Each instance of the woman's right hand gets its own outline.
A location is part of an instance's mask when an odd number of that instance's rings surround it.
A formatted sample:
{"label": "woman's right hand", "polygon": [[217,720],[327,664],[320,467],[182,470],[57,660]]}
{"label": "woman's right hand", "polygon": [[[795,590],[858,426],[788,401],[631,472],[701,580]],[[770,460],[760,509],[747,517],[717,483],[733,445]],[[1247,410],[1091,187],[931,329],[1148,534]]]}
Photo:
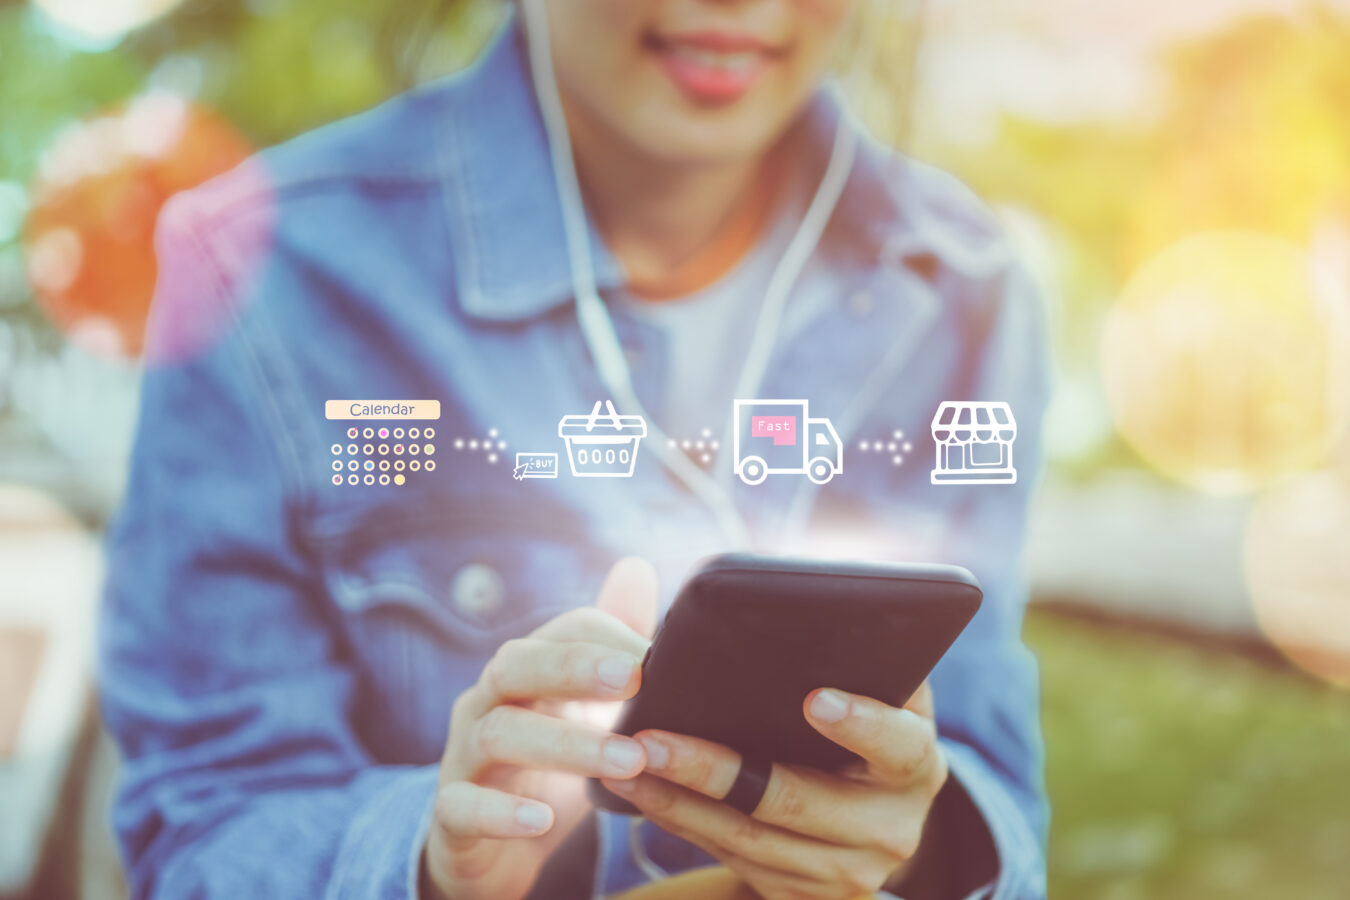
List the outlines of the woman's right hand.
{"label": "woman's right hand", "polygon": [[578,608],[557,616],[526,637],[505,642],[483,670],[476,684],[456,698],[443,757],[432,825],[423,851],[424,883],[446,900],[518,900],[530,890],[544,862],[589,810],[584,777],[632,778],[642,771],[647,759],[640,743],[583,721],[572,701],[623,701],[638,692],[641,661],[655,624],[656,575],[649,563],[631,558],[618,561],[606,579],[595,607]]}

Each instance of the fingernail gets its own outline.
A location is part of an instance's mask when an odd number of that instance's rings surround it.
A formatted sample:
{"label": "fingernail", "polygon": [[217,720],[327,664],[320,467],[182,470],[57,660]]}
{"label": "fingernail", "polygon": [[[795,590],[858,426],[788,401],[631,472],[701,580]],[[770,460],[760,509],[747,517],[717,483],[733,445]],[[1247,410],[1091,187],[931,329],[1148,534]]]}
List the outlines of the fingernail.
{"label": "fingernail", "polygon": [[643,748],[635,741],[624,738],[613,738],[605,741],[602,752],[608,768],[612,774],[626,774],[633,773],[641,763],[643,755]]}
{"label": "fingernail", "polygon": [[618,690],[625,688],[631,679],[635,665],[634,661],[630,658],[618,656],[612,656],[601,659],[596,666],[597,675],[602,682],[609,687]]}
{"label": "fingernail", "polygon": [[545,807],[535,804],[523,804],[516,807],[515,816],[517,824],[527,831],[533,833],[543,831],[550,825],[551,819],[550,813]]}
{"label": "fingernail", "polygon": [[623,795],[631,795],[634,791],[636,787],[636,783],[633,779],[615,780],[607,779],[603,782],[607,788],[616,793]]}
{"label": "fingernail", "polygon": [[664,768],[668,765],[670,758],[669,748],[663,743],[647,736],[638,738],[646,753],[647,759],[647,770],[659,770]]}
{"label": "fingernail", "polygon": [[843,720],[848,714],[850,705],[848,699],[838,691],[827,689],[819,692],[811,701],[810,710],[813,716],[823,722],[832,724]]}

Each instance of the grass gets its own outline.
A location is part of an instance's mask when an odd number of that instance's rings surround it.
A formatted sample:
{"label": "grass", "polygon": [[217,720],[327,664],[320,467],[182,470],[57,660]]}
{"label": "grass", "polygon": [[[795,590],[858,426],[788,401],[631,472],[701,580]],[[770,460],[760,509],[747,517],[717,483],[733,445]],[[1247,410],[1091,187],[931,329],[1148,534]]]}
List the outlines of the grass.
{"label": "grass", "polygon": [[1037,611],[1029,617],[1025,636],[1040,657],[1052,816],[1050,859],[1051,897],[1084,900],[1194,900],[1198,898],[1254,898],[1284,900],[1350,897],[1350,695],[1290,670],[1168,638],[1108,628]]}

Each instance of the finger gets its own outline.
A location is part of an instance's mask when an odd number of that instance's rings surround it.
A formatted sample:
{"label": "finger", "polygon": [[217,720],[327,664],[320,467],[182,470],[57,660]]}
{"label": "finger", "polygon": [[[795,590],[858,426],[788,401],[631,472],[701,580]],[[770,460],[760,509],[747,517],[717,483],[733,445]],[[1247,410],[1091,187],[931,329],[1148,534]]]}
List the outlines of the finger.
{"label": "finger", "polygon": [[533,638],[519,638],[505,642],[485,667],[477,685],[482,694],[483,711],[505,702],[545,699],[622,700],[636,693],[640,679],[639,659],[629,653],[618,651],[606,645],[577,642],[561,643]]}
{"label": "finger", "polygon": [[[765,793],[753,813],[753,818],[774,826],[830,842],[861,846],[870,844],[888,850],[899,844],[897,824],[912,814],[906,799],[873,783],[844,778],[811,769],[777,764],[773,765]],[[742,764],[740,755],[725,746],[696,738],[657,731],[643,731],[634,736],[646,750],[647,763],[644,771],[713,799],[725,798],[737,777]]]}
{"label": "finger", "polygon": [[714,799],[722,799],[728,794],[740,770],[741,757],[736,751],[715,742],[661,731],[647,730],[633,736],[642,744],[647,755],[646,771]]}
{"label": "finger", "polygon": [[655,629],[658,594],[657,574],[654,567],[646,560],[636,557],[627,557],[620,560],[611,568],[600,591],[596,605],[600,609],[614,616],[640,635],[650,639]]}
{"label": "finger", "polygon": [[506,705],[496,707],[476,722],[469,753],[469,779],[476,777],[490,766],[504,764],[529,769],[559,771],[593,777],[631,777],[641,771],[645,762],[645,753],[639,743],[625,736],[609,734],[582,724],[552,717],[526,708]]}
{"label": "finger", "polygon": [[455,781],[445,785],[437,793],[434,806],[434,822],[441,835],[452,844],[471,839],[495,838],[500,839],[536,836],[547,832],[553,823],[553,811],[547,804],[513,795],[505,792],[464,781]]}
{"label": "finger", "polygon": [[666,829],[682,829],[758,865],[820,881],[833,881],[841,864],[867,865],[866,854],[862,851],[821,841],[772,826],[745,815],[722,803],[650,775],[641,775],[631,780],[603,780],[606,786],[634,804],[646,817]]}
{"label": "finger", "polygon": [[935,719],[935,711],[932,692],[929,683],[926,679],[902,707],[930,719]]}
{"label": "finger", "polygon": [[946,778],[946,765],[937,743],[936,726],[932,718],[907,709],[898,709],[872,699],[834,689],[820,689],[809,694],[804,702],[805,715],[809,723],[824,736],[859,755],[868,765],[869,774],[896,787],[923,787],[935,793]]}
{"label": "finger", "polygon": [[561,614],[535,629],[528,637],[563,642],[584,642],[602,644],[641,657],[651,642],[615,616],[596,607],[580,607]]}
{"label": "finger", "polygon": [[804,887],[817,888],[824,887],[823,883],[804,877],[801,873],[777,869],[740,857],[699,833],[667,821],[658,825],[665,831],[703,850],[728,869],[746,884],[754,888],[759,895],[776,896],[778,892],[787,893],[793,888],[797,888],[797,895],[813,896],[825,893],[820,890],[800,890]]}

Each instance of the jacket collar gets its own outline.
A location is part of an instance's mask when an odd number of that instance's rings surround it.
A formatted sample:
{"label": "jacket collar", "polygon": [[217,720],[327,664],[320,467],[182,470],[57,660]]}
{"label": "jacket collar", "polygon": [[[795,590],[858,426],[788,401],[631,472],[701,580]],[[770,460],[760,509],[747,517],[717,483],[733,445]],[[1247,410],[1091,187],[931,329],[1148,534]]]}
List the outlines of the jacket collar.
{"label": "jacket collar", "polygon": [[[562,216],[545,130],[532,87],[522,28],[511,13],[475,64],[432,89],[444,89],[450,115],[435,128],[458,300],[464,312],[476,318],[506,322],[527,319],[571,300],[573,291]],[[597,287],[602,290],[622,284],[622,269],[592,227],[591,245]]]}
{"label": "jacket collar", "polygon": [[[459,305],[471,317],[500,322],[518,321],[541,315],[572,300],[573,290],[560,202],[555,185],[546,134],[531,81],[523,29],[517,17],[510,12],[485,51],[471,67],[427,87],[442,94],[450,114],[434,127]],[[852,118],[833,90],[822,89],[796,124],[795,146],[801,148],[793,174],[816,185],[827,163],[838,119],[863,134],[863,146],[819,252],[840,252],[857,265],[934,253],[924,227],[901,205],[877,201],[890,196],[905,176],[891,169],[898,157],[876,145]],[[624,271],[592,224],[590,235],[597,287],[602,291],[623,285]]]}

